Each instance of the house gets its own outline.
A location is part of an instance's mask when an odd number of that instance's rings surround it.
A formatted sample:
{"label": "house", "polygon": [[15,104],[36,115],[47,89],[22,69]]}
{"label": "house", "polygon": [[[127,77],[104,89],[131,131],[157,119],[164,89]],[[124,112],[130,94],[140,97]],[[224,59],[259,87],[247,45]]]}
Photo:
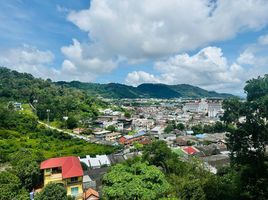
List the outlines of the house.
{"label": "house", "polygon": [[185,133],[186,131],[186,135],[193,135],[195,133],[191,130],[186,130]]}
{"label": "house", "polygon": [[15,102],[14,104],[13,102],[14,109],[17,110],[23,110],[22,105],[21,103]]}
{"label": "house", "polygon": [[145,131],[141,131],[133,135],[126,135],[120,138],[119,139],[119,143],[125,145],[131,145],[136,141],[138,142],[143,140],[145,137],[144,135],[146,134]]}
{"label": "house", "polygon": [[112,132],[107,130],[103,130],[101,131],[93,132],[93,133],[95,136],[95,138],[102,139],[104,139],[106,134],[108,134]]}
{"label": "house", "polygon": [[119,132],[112,132],[114,133],[110,133],[105,136],[105,140],[108,141],[115,141],[119,138],[121,137],[121,133]]}
{"label": "house", "polygon": [[187,147],[183,147],[181,148],[183,152],[187,154],[188,155],[194,155],[198,153],[199,151],[199,150],[192,146],[185,146]]}
{"label": "house", "polygon": [[44,186],[45,186],[49,183],[56,183],[61,184],[65,187],[67,191],[67,195],[71,195],[71,196],[75,197],[76,200],[82,200],[83,198],[83,189],[82,185],[83,175],[83,171],[80,162],[78,158],[73,156],[67,156],[69,157],[65,157],[53,158],[43,161],[40,166],[40,169],[44,171]]}
{"label": "house", "polygon": [[89,189],[89,188],[96,189],[96,181],[92,180],[89,176],[90,175],[84,175],[83,178],[83,190],[85,191]]}
{"label": "house", "polygon": [[158,136],[164,133],[164,128],[161,126],[158,126],[154,127],[154,128],[150,130],[151,134],[160,137]]}
{"label": "house", "polygon": [[84,199],[87,200],[99,200],[99,193],[91,188],[89,188],[84,194]]}
{"label": "house", "polygon": [[86,158],[81,158],[79,157],[80,162],[83,162],[84,163],[89,167],[93,169],[100,168],[103,166],[110,166],[111,164],[110,160],[107,155],[96,155],[96,157],[92,157],[88,155],[86,155]]}
{"label": "house", "polygon": [[78,134],[79,134],[85,131],[87,129],[83,128],[75,128],[74,130],[73,128],[73,133]]}
{"label": "house", "polygon": [[175,143],[179,146],[186,146],[187,145],[187,141],[182,138],[176,138],[176,139]]}

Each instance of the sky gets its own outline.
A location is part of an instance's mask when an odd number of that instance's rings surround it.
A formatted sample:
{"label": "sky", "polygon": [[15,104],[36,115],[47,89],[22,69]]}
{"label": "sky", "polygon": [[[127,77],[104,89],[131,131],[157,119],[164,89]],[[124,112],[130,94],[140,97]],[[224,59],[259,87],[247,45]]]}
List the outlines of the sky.
{"label": "sky", "polygon": [[55,81],[59,80],[106,83],[113,82],[136,86],[142,83],[190,84],[209,90],[220,92],[226,92],[238,95],[243,95],[243,88],[247,80],[263,75],[268,73],[268,0],[143,0],[31,0],[0,0],[0,65],[17,71],[30,73],[37,77],[49,78]]}

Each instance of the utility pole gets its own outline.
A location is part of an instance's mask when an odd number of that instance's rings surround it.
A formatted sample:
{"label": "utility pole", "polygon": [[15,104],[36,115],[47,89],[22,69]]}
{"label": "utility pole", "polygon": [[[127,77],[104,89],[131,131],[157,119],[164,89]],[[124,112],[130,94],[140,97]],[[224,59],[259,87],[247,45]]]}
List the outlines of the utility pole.
{"label": "utility pole", "polygon": [[37,106],[38,100],[36,99],[34,99],[33,102],[35,114],[37,115]]}
{"label": "utility pole", "polygon": [[46,110],[47,114],[47,122],[49,126],[49,122],[50,118],[49,120],[50,109],[48,109]]}

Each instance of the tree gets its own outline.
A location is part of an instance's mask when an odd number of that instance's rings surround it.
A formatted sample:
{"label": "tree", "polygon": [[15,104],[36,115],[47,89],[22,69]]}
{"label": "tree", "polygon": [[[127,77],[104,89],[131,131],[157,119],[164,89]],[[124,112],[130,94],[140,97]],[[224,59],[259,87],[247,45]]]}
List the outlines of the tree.
{"label": "tree", "polygon": [[112,167],[111,171],[104,175],[103,180],[104,185],[103,190],[103,195],[104,199],[120,199],[124,200],[133,199],[145,199],[149,200],[154,199],[160,199],[161,197],[165,197],[170,188],[170,186],[166,179],[164,174],[156,167],[147,165],[146,163],[137,162],[129,165],[127,163],[123,164],[118,164]]}
{"label": "tree", "polygon": [[78,120],[75,118],[71,116],[71,117],[68,118],[66,122],[67,126],[68,129],[72,129],[77,127],[78,124]]}
{"label": "tree", "polygon": [[127,111],[124,113],[125,118],[126,117],[127,118],[131,118],[131,113]]}
{"label": "tree", "polygon": [[80,162],[81,166],[83,170],[83,171],[87,171],[88,170],[88,166],[83,162]]}
{"label": "tree", "polygon": [[20,179],[25,188],[29,190],[27,191],[30,191],[40,183],[41,175],[39,167],[39,165],[36,161],[28,159],[23,159],[16,162],[18,163],[14,166],[14,168],[16,174]]}
{"label": "tree", "polygon": [[165,128],[164,131],[165,133],[169,133],[174,130],[174,126],[172,124],[168,124]]}
{"label": "tree", "polygon": [[193,129],[194,134],[199,134],[203,132],[203,128],[201,124],[196,125],[192,126],[192,131]]}
{"label": "tree", "polygon": [[112,125],[109,125],[106,129],[112,132],[115,132],[116,131],[116,127]]}
{"label": "tree", "polygon": [[178,123],[176,126],[177,129],[183,131],[185,129],[185,125],[182,123]]}
{"label": "tree", "polygon": [[19,191],[21,187],[21,183],[19,178],[15,175],[9,172],[7,172],[3,171],[5,172],[0,172],[0,200],[4,200],[11,199],[15,198],[17,195],[18,189]]}
{"label": "tree", "polygon": [[35,200],[67,200],[67,192],[65,188],[62,185],[54,183],[48,183],[50,184],[46,185],[40,193],[36,195]]}
{"label": "tree", "polygon": [[[247,94],[247,102],[242,102],[232,99],[224,102],[223,106],[226,110],[223,119],[227,125],[234,124],[236,128],[232,129],[231,130],[228,136],[228,147],[231,152],[231,161],[232,167],[238,171],[239,175],[239,180],[240,198],[245,199],[268,199],[268,159],[266,153],[266,146],[268,142],[267,106],[268,92],[268,75],[261,77],[247,81],[247,85],[244,87]],[[242,116],[245,117],[245,121],[240,123],[238,119]]]}
{"label": "tree", "polygon": [[170,148],[167,146],[166,142],[161,140],[156,140],[158,141],[154,141],[150,144],[144,146],[143,150],[143,154],[142,159],[149,162],[149,164],[164,167],[162,168],[166,168],[166,166],[165,161],[166,161],[172,157],[172,153]]}

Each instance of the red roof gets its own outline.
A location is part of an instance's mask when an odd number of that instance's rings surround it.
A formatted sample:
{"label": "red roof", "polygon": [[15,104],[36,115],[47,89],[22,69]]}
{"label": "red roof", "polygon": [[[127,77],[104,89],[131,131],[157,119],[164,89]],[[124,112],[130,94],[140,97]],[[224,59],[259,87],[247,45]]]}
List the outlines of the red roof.
{"label": "red roof", "polygon": [[99,197],[99,193],[91,188],[89,188],[85,193],[85,197],[86,199],[92,196],[95,196],[97,200]]}
{"label": "red roof", "polygon": [[69,156],[67,157],[53,158],[43,161],[40,166],[40,169],[46,169],[58,167],[61,167],[62,171],[62,176],[63,178],[67,178],[83,176],[83,171],[80,162],[78,158],[74,156]]}
{"label": "red roof", "polygon": [[186,147],[183,148],[184,152],[185,152],[190,155],[198,153],[198,151],[194,148],[190,146]]}

